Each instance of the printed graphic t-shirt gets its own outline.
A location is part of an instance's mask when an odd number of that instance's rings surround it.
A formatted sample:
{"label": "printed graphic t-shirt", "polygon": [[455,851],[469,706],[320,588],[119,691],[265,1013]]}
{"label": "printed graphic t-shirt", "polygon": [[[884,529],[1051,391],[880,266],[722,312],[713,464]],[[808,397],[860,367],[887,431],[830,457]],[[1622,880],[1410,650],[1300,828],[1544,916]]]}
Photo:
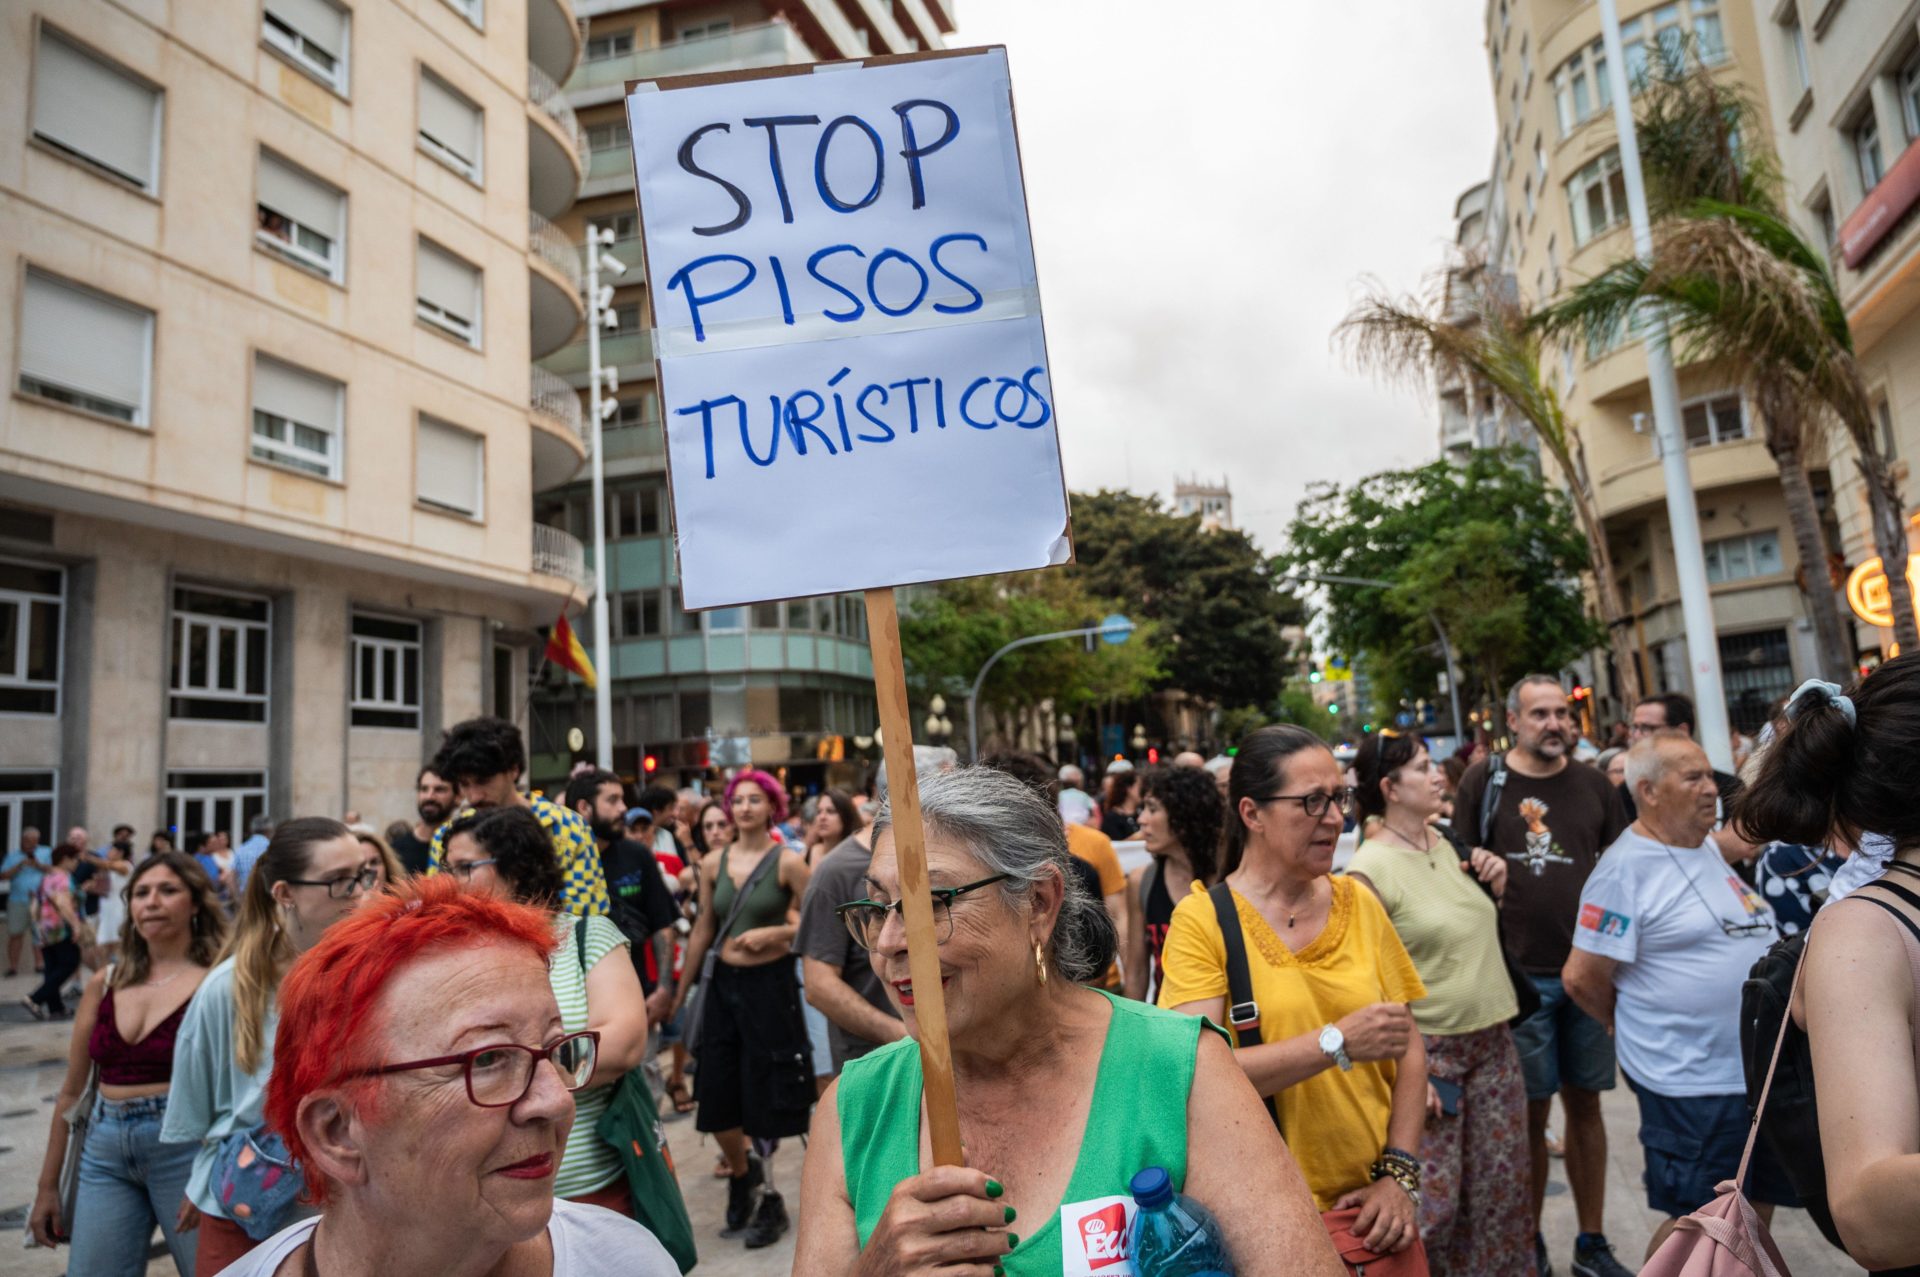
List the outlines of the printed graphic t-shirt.
{"label": "printed graphic t-shirt", "polygon": [[1621,1066],[1635,1082],[1662,1096],[1679,1097],[1741,1094],[1745,1088],[1739,1032],[1740,992],[1749,970],[1778,937],[1773,915],[1763,898],[1737,876],[1711,841],[1694,848],[1670,847],[1629,828],[1607,851],[1582,891],[1573,946],[1620,963],[1616,971],[1615,1043]]}
{"label": "printed graphic t-shirt", "polygon": [[1488,781],[1488,763],[1482,758],[1464,774],[1456,796],[1454,827],[1469,844],[1488,848],[1505,859],[1509,870],[1501,911],[1508,947],[1516,961],[1531,975],[1558,977],[1569,953],[1581,888],[1604,852],[1628,825],[1618,793],[1597,768],[1571,761],[1558,774],[1543,778],[1527,777],[1509,766],[1497,809],[1476,841],[1482,795]]}

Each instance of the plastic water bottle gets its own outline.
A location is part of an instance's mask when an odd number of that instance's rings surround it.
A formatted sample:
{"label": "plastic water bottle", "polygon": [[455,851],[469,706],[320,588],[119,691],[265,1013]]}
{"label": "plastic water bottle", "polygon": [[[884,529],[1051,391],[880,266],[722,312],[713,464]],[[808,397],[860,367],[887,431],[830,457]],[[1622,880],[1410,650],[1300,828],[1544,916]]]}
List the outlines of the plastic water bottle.
{"label": "plastic water bottle", "polygon": [[1174,1192],[1166,1169],[1151,1166],[1138,1172],[1129,1184],[1137,1209],[1130,1237],[1129,1251],[1138,1277],[1234,1277],[1234,1270],[1217,1223],[1201,1204]]}

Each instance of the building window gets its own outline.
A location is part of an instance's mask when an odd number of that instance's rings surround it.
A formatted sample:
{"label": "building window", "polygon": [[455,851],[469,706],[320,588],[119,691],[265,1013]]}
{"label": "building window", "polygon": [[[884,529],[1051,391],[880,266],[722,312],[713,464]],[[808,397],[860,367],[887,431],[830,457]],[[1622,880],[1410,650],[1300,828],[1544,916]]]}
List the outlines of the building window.
{"label": "building window", "polygon": [[41,26],[34,80],[33,135],[54,147],[150,192],[157,188],[161,127],[161,91],[66,39],[47,26]]}
{"label": "building window", "polygon": [[154,316],[150,312],[29,268],[21,314],[19,389],[24,393],[142,427],[148,425],[148,393]]}
{"label": "building window", "polygon": [[1536,134],[1534,145],[1534,174],[1538,188],[1544,191],[1548,174],[1548,162],[1541,135]]}
{"label": "building window", "polygon": [[1870,102],[1863,115],[1850,131],[1849,140],[1855,158],[1863,192],[1869,192],[1877,186],[1884,175],[1881,155],[1878,122]]}
{"label": "building window", "polygon": [[480,345],[481,306],[483,293],[481,269],[421,238],[418,242],[416,314],[419,318],[463,342],[476,347]]}
{"label": "building window", "polygon": [[680,634],[702,633],[704,626],[702,613],[688,612],[674,605],[671,589],[661,591],[664,607],[670,618],[670,626],[673,633]]}
{"label": "building window", "polygon": [[55,827],[55,810],[56,774],[52,771],[26,771],[0,770],[0,846],[10,850],[19,848],[21,831],[29,826],[41,832],[43,846],[51,845]]}
{"label": "building window", "polygon": [[1536,212],[1536,200],[1532,174],[1523,179],[1523,200],[1527,219],[1530,223]]}
{"label": "building window", "polygon": [[1582,168],[1566,185],[1571,214],[1574,243],[1578,248],[1626,219],[1627,213],[1625,186],[1617,149],[1612,149]]}
{"label": "building window", "polygon": [[596,154],[609,151],[621,151],[626,149],[630,142],[629,126],[625,120],[618,119],[585,125],[585,130],[590,151]]}
{"label": "building window", "polygon": [[648,391],[636,398],[622,400],[618,402],[614,415],[607,424],[607,429],[639,428],[657,425],[659,420],[657,401],[652,392]]}
{"label": "building window", "polygon": [[256,242],[287,260],[337,282],[342,276],[344,264],[345,195],[274,155],[262,151],[258,179]]}
{"label": "building window", "polygon": [[1803,91],[1811,87],[1812,82],[1805,39],[1805,35],[1796,7],[1788,10],[1781,20],[1782,33],[1787,45],[1788,60],[1796,76],[1795,85]]}
{"label": "building window", "polygon": [[615,605],[610,615],[612,637],[626,639],[659,636],[664,633],[663,615],[668,605],[661,591],[625,591],[613,597]]}
{"label": "building window", "polygon": [[1603,41],[1595,41],[1585,49],[1575,53],[1558,68],[1550,79],[1560,134],[1564,136],[1597,112],[1611,106],[1611,96],[1606,74],[1606,55]]}
{"label": "building window", "polygon": [[588,219],[588,226],[595,231],[611,231],[615,240],[628,240],[638,238],[639,230],[637,214],[632,211],[601,215]]}
{"label": "building window", "polygon": [[324,0],[265,0],[262,36],[268,45],[284,54],[298,67],[316,79],[343,94],[347,92],[347,60],[349,21],[347,13]]}
{"label": "building window", "polygon": [[254,722],[266,722],[268,705],[270,601],[264,597],[203,587],[180,586],[173,591],[170,718]]}
{"label": "building window", "polygon": [[65,577],[63,569],[0,558],[0,714],[56,715],[59,711],[62,628]]}
{"label": "building window", "polygon": [[596,62],[624,56],[632,53],[634,48],[634,30],[629,28],[624,30],[589,37],[585,43],[584,62]]}
{"label": "building window", "polygon": [[266,812],[266,772],[257,771],[175,771],[167,773],[167,819],[177,844],[184,848],[186,840],[194,834],[219,832],[226,835],[231,846],[239,846],[254,818]]}
{"label": "building window", "polygon": [[1704,549],[1707,576],[1710,584],[1715,584],[1777,574],[1784,571],[1778,534],[1773,529],[1705,542]]}
{"label": "building window", "polygon": [[607,494],[607,528],[609,535],[620,539],[658,535],[660,528],[660,505],[661,489],[650,486],[612,491]]}
{"label": "building window", "polygon": [[1719,0],[1689,0],[1689,13],[1694,52],[1703,63],[1714,64],[1724,60],[1727,53],[1722,23],[1718,10]]}
{"label": "building window", "polygon": [[1552,292],[1557,295],[1561,285],[1561,269],[1557,251],[1557,236],[1551,234],[1546,244],[1546,253],[1551,276]]}
{"label": "building window", "polygon": [[421,503],[433,508],[478,519],[481,515],[484,473],[484,445],[482,436],[423,415],[418,421],[416,495]]}
{"label": "building window", "polygon": [[1730,723],[1735,730],[1755,734],[1771,719],[1772,707],[1795,688],[1795,680],[1786,630],[1776,629],[1757,633],[1719,637],[1718,646]]}
{"label": "building window", "polygon": [[1811,206],[1810,210],[1820,236],[1820,248],[1831,260],[1837,241],[1837,225],[1830,196],[1823,191]]}
{"label": "building window", "polygon": [[344,388],[343,384],[264,356],[256,356],[254,369],[252,443],[253,458],[330,479],[340,478],[340,441]]}
{"label": "building window", "polygon": [[1920,141],[1920,47],[1916,47],[1895,74],[1895,81],[1908,141]]}
{"label": "building window", "polygon": [[351,618],[353,680],[350,707],[351,725],[358,727],[416,729],[420,726],[422,629],[419,622],[357,613]]}
{"label": "building window", "polygon": [[675,36],[680,42],[685,42],[724,36],[732,30],[732,19],[720,19],[679,27]]}
{"label": "building window", "polygon": [[751,611],[753,629],[757,630],[778,631],[781,627],[782,606],[779,601],[753,604]]}
{"label": "building window", "polygon": [[446,0],[447,4],[477,28],[484,28],[484,0]]}
{"label": "building window", "polygon": [[612,336],[631,335],[643,331],[642,308],[638,302],[617,305],[611,309],[615,320],[614,327],[605,331]]}
{"label": "building window", "polygon": [[1738,394],[1726,394],[1692,402],[1683,406],[1683,428],[1689,447],[1701,447],[1746,438],[1747,430],[1743,404]]}
{"label": "building window", "polygon": [[484,117],[482,109],[431,72],[422,67],[419,86],[419,119],[417,136],[419,148],[462,175],[477,183],[481,180],[482,170]]}
{"label": "building window", "polygon": [[1890,462],[1898,458],[1897,439],[1889,400],[1883,396],[1876,404],[1875,412],[1881,428],[1881,449],[1884,460]]}

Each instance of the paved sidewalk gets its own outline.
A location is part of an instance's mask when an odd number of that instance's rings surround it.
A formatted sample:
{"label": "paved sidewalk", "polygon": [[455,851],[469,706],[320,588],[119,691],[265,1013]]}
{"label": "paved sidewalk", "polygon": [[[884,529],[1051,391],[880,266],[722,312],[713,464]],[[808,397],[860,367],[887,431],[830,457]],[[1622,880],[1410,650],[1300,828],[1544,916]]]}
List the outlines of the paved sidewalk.
{"label": "paved sidewalk", "polygon": [[[34,984],[20,977],[0,980],[0,1271],[18,1277],[55,1277],[64,1272],[66,1251],[21,1250],[22,1228],[45,1149],[53,1098],[60,1086],[69,1026],[34,1022],[17,1003]],[[718,1236],[726,1199],[725,1185],[711,1175],[718,1153],[713,1143],[694,1132],[691,1120],[666,1124],[699,1246],[701,1277],[785,1277],[792,1267],[792,1233],[778,1245],[754,1252]],[[1659,1217],[1645,1208],[1635,1104],[1624,1084],[1606,1096],[1603,1106],[1609,1132],[1608,1229],[1622,1260],[1634,1269]],[[1772,1230],[1794,1277],[1854,1277],[1862,1271],[1827,1245],[1802,1211],[1780,1211]],[[1566,1277],[1576,1228],[1572,1201],[1560,1163],[1555,1162],[1544,1224],[1557,1274]],[[804,1152],[798,1140],[788,1141],[774,1157],[774,1177],[793,1214],[798,1212],[798,1182]],[[149,1266],[148,1277],[171,1277],[171,1263],[162,1257]]]}

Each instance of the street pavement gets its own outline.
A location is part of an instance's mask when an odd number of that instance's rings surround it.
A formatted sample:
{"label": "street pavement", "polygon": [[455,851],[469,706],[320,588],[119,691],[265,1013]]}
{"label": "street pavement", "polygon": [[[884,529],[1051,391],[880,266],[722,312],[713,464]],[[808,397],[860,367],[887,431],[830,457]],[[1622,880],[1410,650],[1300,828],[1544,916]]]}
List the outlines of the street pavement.
{"label": "street pavement", "polygon": [[[46,1145],[53,1100],[62,1078],[69,1027],[33,1021],[18,1002],[35,983],[19,977],[0,980],[0,1272],[22,1277],[56,1277],[65,1271],[65,1251],[21,1250],[23,1226]],[[689,1119],[666,1124],[701,1256],[697,1271],[704,1277],[783,1277],[791,1271],[793,1234],[779,1244],[756,1252],[718,1236],[726,1198],[725,1185],[711,1174],[718,1156],[714,1144],[695,1133]],[[1623,1085],[1606,1095],[1603,1105],[1609,1136],[1607,1224],[1621,1259],[1634,1268],[1660,1217],[1646,1208],[1640,1182],[1643,1158],[1636,1138],[1637,1116],[1632,1095]],[[1854,1277],[1862,1271],[1825,1243],[1803,1211],[1783,1210],[1776,1217],[1773,1234],[1794,1277]],[[1559,1161],[1554,1163],[1544,1225],[1557,1274],[1567,1275],[1576,1227],[1572,1202]],[[801,1142],[789,1141],[774,1157],[774,1181],[786,1197],[790,1213],[798,1213]],[[169,1277],[172,1264],[162,1256],[149,1265],[148,1277]]]}

